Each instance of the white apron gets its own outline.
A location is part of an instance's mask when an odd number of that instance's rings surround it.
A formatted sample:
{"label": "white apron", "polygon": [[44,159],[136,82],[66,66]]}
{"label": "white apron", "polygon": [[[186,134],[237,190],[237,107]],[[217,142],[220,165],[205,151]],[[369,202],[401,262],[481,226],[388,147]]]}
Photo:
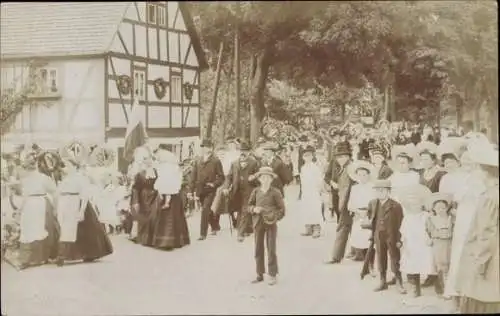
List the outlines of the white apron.
{"label": "white apron", "polygon": [[21,185],[23,192],[24,199],[24,204],[21,210],[20,223],[20,243],[29,243],[45,239],[49,235],[45,228],[47,205],[47,193],[51,184],[51,179],[40,173],[36,172],[21,179]]}
{"label": "white apron", "polygon": [[371,236],[371,230],[362,228],[361,226],[362,222],[366,222],[368,219],[367,210],[359,210],[362,209],[366,209],[370,201],[376,197],[371,183],[367,184],[356,184],[352,186],[348,204],[348,210],[354,212],[353,224],[349,242],[352,247],[359,249],[367,249],[369,246],[369,240]]}
{"label": "white apron", "polygon": [[319,166],[311,162],[312,163],[307,163],[302,166],[300,174],[302,191],[301,198],[298,202],[298,209],[301,215],[303,225],[310,224],[321,224],[323,221],[322,212],[322,202],[321,193],[323,186],[323,177]]}
{"label": "white apron", "polygon": [[86,178],[80,173],[75,173],[66,176],[59,184],[58,190],[59,196],[57,203],[57,217],[61,228],[60,239],[61,242],[76,242],[78,224],[83,218],[83,214],[80,213],[80,209],[82,200],[82,195],[87,184]]}

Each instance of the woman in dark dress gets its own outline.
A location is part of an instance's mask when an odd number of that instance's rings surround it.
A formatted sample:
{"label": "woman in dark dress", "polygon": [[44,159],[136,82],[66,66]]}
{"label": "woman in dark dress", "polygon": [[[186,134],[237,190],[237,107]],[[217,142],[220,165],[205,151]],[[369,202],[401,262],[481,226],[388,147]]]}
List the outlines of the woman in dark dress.
{"label": "woman in dark dress", "polygon": [[158,193],[158,207],[155,215],[153,218],[154,225],[153,236],[153,247],[169,250],[182,247],[191,243],[181,195],[181,191],[183,176],[182,170],[178,164],[177,157],[168,150],[167,146],[161,144],[156,153],[158,162],[157,171],[158,176],[155,184],[155,188]]}
{"label": "woman in dark dress", "polygon": [[138,147],[134,154],[134,161],[132,166],[130,172],[134,177],[132,188],[131,205],[132,214],[137,222],[137,235],[134,239],[134,241],[145,246],[153,246],[154,220],[159,206],[158,199],[158,192],[153,188],[158,176],[156,171],[153,167],[152,155],[148,149],[144,147]]}
{"label": "woman in dark dress", "polygon": [[[85,262],[90,262],[113,253],[113,248],[111,242],[98,218],[96,210],[91,200],[92,186],[99,192],[99,183],[87,173],[83,172],[81,162],[84,161],[86,153],[83,149],[83,144],[72,144],[64,149],[61,156],[64,160],[65,174],[58,186],[57,214],[61,227],[61,231],[59,243],[57,266],[63,266],[65,262],[70,261],[82,260]],[[75,146],[80,146],[82,150],[74,151]]]}

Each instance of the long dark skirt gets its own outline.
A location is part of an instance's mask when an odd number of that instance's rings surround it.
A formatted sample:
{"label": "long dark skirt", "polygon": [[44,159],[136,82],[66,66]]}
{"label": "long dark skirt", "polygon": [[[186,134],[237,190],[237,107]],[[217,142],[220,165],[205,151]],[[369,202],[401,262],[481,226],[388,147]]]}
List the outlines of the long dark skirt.
{"label": "long dark skirt", "polygon": [[136,242],[145,246],[153,246],[153,242],[155,226],[155,221],[156,215],[158,211],[158,197],[157,193],[145,192],[143,200],[146,201],[140,205],[139,213],[135,217],[138,224],[138,230],[137,235]]}
{"label": "long dark skirt", "polygon": [[[184,246],[190,244],[190,240],[188,228],[181,197],[179,194],[171,196],[169,208],[162,209],[158,208],[154,221],[153,247],[166,249],[179,248]],[[160,200],[159,203],[164,202]]]}
{"label": "long dark skirt", "polygon": [[48,234],[48,235],[45,239],[28,243],[20,243],[18,256],[15,264],[24,267],[30,265],[37,265],[45,263],[50,259],[55,259],[57,256],[57,246],[60,234],[60,226],[54,213],[54,209],[50,202],[47,199],[46,203],[45,224],[45,228]]}
{"label": "long dark skirt", "polygon": [[110,240],[106,233],[103,225],[99,221],[96,213],[92,205],[88,202],[85,212],[83,221],[78,224],[77,233],[77,238],[75,242],[63,242],[59,243],[59,256],[65,260],[94,260],[109,255],[113,253],[113,248]]}

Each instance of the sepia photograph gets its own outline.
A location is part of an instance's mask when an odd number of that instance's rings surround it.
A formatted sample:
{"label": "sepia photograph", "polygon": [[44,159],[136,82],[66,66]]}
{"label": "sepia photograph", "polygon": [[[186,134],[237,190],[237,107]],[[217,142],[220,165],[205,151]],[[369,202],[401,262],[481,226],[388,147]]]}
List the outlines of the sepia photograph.
{"label": "sepia photograph", "polygon": [[498,105],[498,3],[492,0],[416,1],[178,1],[40,2],[4,1],[0,4],[1,316],[272,315],[500,314],[500,279]]}

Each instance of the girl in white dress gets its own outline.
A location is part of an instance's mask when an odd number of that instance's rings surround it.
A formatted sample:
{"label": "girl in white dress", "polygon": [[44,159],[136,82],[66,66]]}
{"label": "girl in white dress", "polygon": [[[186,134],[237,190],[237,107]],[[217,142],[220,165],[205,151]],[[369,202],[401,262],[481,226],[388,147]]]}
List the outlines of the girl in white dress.
{"label": "girl in white dress", "polygon": [[408,281],[413,285],[413,296],[417,297],[421,295],[420,281],[420,275],[434,275],[435,273],[432,258],[432,247],[427,244],[425,225],[427,218],[430,215],[422,209],[426,200],[426,195],[430,195],[430,191],[424,186],[419,184],[419,174],[410,170],[415,152],[412,145],[405,146],[395,146],[393,149],[393,156],[396,160],[396,165],[397,169],[389,179],[392,185],[392,192],[393,198],[399,202],[403,208],[404,216],[402,224],[400,229],[402,237],[401,262],[401,272],[408,274]]}
{"label": "girl in white dress", "polygon": [[306,236],[311,236],[314,238],[320,237],[321,231],[321,223],[323,222],[322,213],[322,202],[321,193],[324,185],[322,172],[320,166],[313,162],[315,150],[313,146],[307,146],[303,152],[304,164],[301,169],[300,174],[302,189],[301,199],[299,201],[298,206],[302,216],[302,221],[305,225],[305,232],[301,235]]}
{"label": "girl in white dress", "polygon": [[350,244],[355,254],[354,259],[356,261],[364,260],[365,254],[369,246],[369,240],[371,236],[371,230],[362,228],[362,224],[369,221],[367,212],[369,202],[376,197],[371,181],[374,174],[372,165],[366,161],[358,160],[349,165],[348,169],[348,173],[352,180],[358,182],[352,186],[348,204],[348,211],[354,214],[353,223],[350,239]]}

